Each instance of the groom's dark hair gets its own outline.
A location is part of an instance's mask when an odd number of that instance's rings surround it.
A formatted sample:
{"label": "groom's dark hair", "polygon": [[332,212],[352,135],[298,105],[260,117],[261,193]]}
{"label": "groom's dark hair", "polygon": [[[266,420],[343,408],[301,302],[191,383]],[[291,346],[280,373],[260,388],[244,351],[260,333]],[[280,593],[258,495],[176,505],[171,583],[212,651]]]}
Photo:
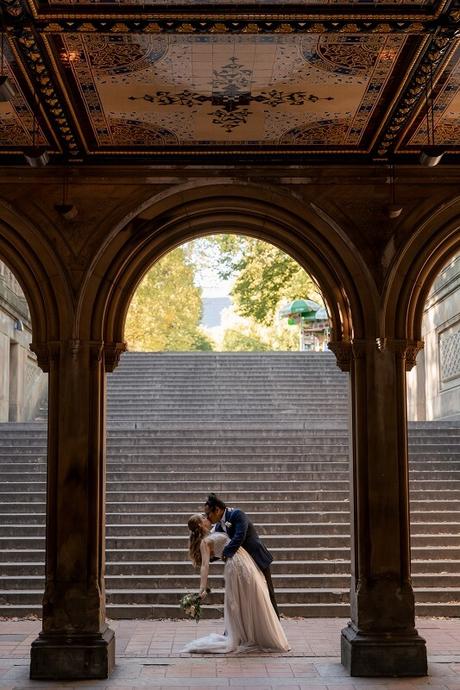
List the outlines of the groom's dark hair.
{"label": "groom's dark hair", "polygon": [[224,501],[223,501],[215,495],[217,494],[212,493],[208,495],[204,506],[208,506],[212,510],[216,508],[225,509],[226,505]]}

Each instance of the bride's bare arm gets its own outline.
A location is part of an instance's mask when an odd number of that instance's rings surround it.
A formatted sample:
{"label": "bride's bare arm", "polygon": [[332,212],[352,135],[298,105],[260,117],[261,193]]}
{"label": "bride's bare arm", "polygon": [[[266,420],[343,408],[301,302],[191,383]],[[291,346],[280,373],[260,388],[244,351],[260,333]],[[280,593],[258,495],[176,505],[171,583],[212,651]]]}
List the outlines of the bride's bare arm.
{"label": "bride's bare arm", "polygon": [[211,552],[211,544],[204,539],[201,542],[200,547],[202,562],[200,572],[200,594],[203,600],[206,596],[206,591],[209,571],[209,567]]}

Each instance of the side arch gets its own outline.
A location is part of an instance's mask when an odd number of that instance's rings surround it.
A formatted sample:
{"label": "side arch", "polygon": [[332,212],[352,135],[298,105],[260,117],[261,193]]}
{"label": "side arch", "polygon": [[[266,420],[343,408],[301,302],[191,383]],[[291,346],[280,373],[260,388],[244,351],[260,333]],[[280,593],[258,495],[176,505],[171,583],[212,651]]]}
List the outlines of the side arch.
{"label": "side arch", "polygon": [[196,186],[161,194],[139,208],[139,215],[117,230],[96,259],[88,273],[78,310],[78,317],[82,322],[91,312],[91,320],[80,324],[81,331],[87,333],[89,339],[114,343],[122,341],[125,317],[134,291],[148,269],[166,253],[181,244],[197,237],[222,232],[244,234],[272,243],[291,256],[316,279],[322,290],[333,321],[333,338],[340,341],[355,338],[376,337],[377,294],[375,286],[359,253],[346,236],[319,208],[307,204],[288,192],[252,185],[215,182],[208,185]]}
{"label": "side arch", "polygon": [[382,312],[383,327],[386,337],[410,340],[416,342],[421,341],[421,332],[424,307],[429,292],[436,278],[450,258],[460,252],[460,196],[437,209],[426,218],[412,235],[409,241],[398,254],[390,270],[385,288]]}
{"label": "side arch", "polygon": [[21,215],[7,202],[0,199],[0,257],[14,273],[23,290],[30,310],[34,343],[44,343],[61,339],[63,325],[73,311],[71,300],[64,277],[64,273],[56,256],[41,232],[26,218]]}

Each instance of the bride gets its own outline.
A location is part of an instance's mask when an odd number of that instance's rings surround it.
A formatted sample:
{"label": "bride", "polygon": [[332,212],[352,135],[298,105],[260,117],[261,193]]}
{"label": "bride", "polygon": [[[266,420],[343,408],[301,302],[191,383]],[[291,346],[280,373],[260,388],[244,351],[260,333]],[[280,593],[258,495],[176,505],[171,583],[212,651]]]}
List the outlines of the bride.
{"label": "bride", "polygon": [[[226,560],[224,570],[225,585],[224,618],[226,635],[213,634],[194,640],[186,645],[182,651],[187,652],[224,653],[251,648],[255,648],[266,651],[289,651],[289,645],[284,632],[273,608],[264,576],[252,558],[244,548],[240,547],[233,557]],[[187,521],[190,532],[189,554],[193,564],[200,567],[200,595],[203,600],[206,596],[210,557],[221,558],[223,549],[230,540],[224,532],[210,532],[211,524],[205,515],[195,514]]]}

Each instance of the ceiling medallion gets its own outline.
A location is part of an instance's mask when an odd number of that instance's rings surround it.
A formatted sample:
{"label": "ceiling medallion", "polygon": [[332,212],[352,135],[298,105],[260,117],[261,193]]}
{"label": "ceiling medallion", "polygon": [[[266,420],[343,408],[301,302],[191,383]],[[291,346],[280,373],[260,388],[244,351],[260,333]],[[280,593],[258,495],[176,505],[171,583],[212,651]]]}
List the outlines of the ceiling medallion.
{"label": "ceiling medallion", "polygon": [[212,123],[222,128],[225,132],[230,133],[236,128],[243,124],[247,124],[249,118],[253,113],[250,109],[251,104],[261,104],[268,108],[275,108],[281,105],[296,106],[301,106],[308,102],[315,103],[319,101],[330,101],[334,100],[332,96],[322,97],[303,91],[296,91],[289,93],[285,93],[276,89],[262,90],[255,95],[251,94],[251,70],[243,68],[236,57],[231,57],[228,62],[218,72],[214,71],[212,83],[212,93],[208,95],[191,91],[187,89],[179,92],[160,91],[142,96],[128,96],[129,100],[133,101],[142,100],[157,106],[180,106],[190,108],[207,103],[216,107],[214,111],[208,114],[212,116]]}

